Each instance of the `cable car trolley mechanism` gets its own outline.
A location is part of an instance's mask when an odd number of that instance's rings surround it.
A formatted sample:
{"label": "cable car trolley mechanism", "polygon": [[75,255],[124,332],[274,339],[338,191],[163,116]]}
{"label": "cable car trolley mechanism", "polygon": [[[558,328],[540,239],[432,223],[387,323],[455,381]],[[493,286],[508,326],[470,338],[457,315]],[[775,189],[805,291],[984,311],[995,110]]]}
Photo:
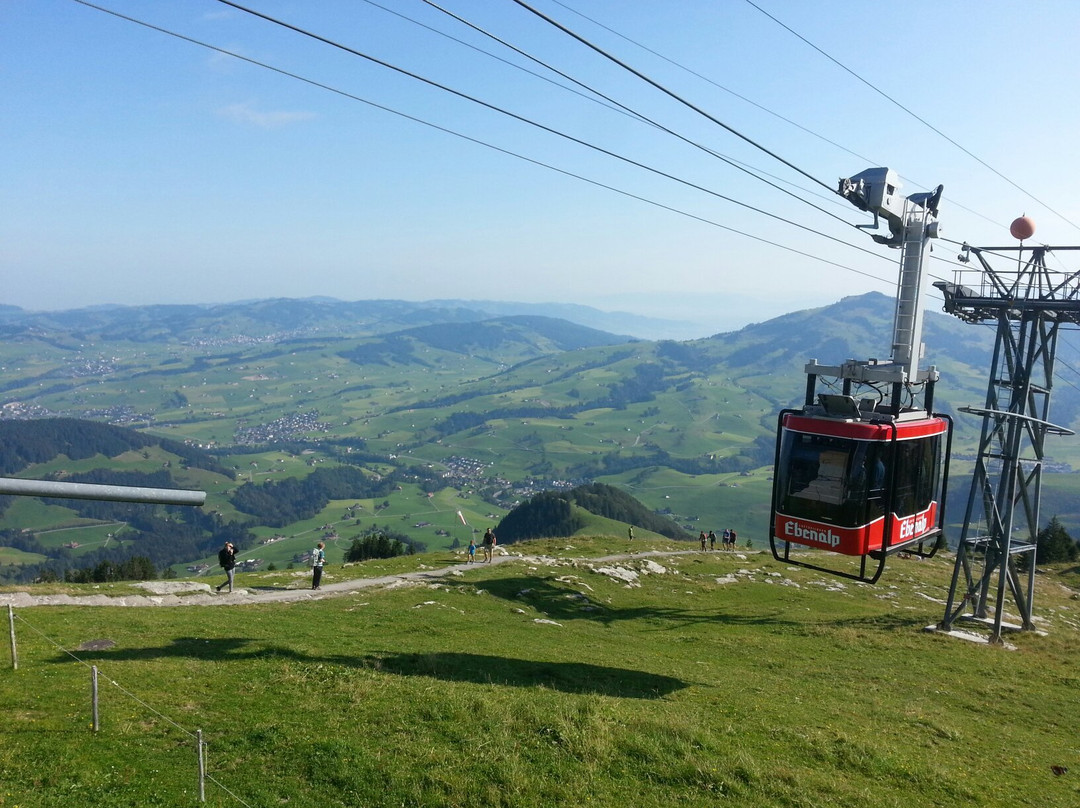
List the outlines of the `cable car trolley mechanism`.
{"label": "cable car trolley mechanism", "polygon": [[[775,559],[870,584],[878,581],[888,556],[901,550],[924,557],[934,556],[942,531],[952,419],[932,411],[934,386],[939,376],[935,367],[918,370],[922,325],[921,291],[925,246],[938,235],[937,210],[943,188],[902,198],[897,174],[888,168],[873,168],[840,182],[839,193],[861,209],[873,213],[875,229],[883,217],[889,226],[889,235],[873,234],[875,241],[902,250],[890,360],[849,360],[838,366],[820,365],[814,358],[805,366],[806,392],[802,409],[783,409],[778,417],[769,544]],[[817,564],[792,555],[793,544],[860,558],[858,572]],[[818,391],[820,378],[836,379],[826,393]]]}

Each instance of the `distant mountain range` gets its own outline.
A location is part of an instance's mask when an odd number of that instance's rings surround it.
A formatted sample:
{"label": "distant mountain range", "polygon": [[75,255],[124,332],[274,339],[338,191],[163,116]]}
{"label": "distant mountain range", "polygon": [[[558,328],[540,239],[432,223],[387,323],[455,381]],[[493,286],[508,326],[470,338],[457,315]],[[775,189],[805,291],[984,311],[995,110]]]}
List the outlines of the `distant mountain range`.
{"label": "distant mountain range", "polygon": [[186,340],[221,336],[229,332],[255,338],[310,335],[346,337],[378,335],[426,325],[473,323],[502,317],[529,316],[559,319],[588,328],[645,339],[686,338],[700,333],[700,327],[677,321],[646,317],[623,312],[608,312],[582,305],[551,303],[521,303],[490,301],[437,300],[418,302],[394,300],[343,301],[318,296],[305,299],[279,299],[200,305],[99,306],[55,312],[30,312],[17,307],[0,305],[0,335],[12,335],[29,331],[70,333],[78,336],[143,341]]}
{"label": "distant mountain range", "polygon": [[[608,314],[586,306],[456,301],[340,301],[320,298],[267,300],[216,305],[107,306],[56,312],[28,312],[13,306],[0,306],[0,356],[7,366],[0,380],[0,394],[25,404],[36,401],[53,414],[81,417],[102,407],[53,409],[50,398],[81,387],[89,377],[101,382],[159,378],[161,386],[190,384],[185,376],[242,365],[269,370],[285,347],[306,362],[314,353],[330,351],[348,364],[330,371],[339,374],[364,366],[448,368],[454,357],[466,357],[463,374],[502,372],[523,362],[583,350],[636,346],[558,362],[560,378],[567,378],[573,367],[610,365],[613,374],[642,373],[640,362],[623,363],[626,349],[659,367],[669,382],[676,368],[687,374],[722,374],[784,406],[801,390],[803,364],[812,357],[829,364],[850,358],[887,357],[893,301],[872,292],[817,309],[800,311],[703,339],[653,342],[631,336],[660,322],[619,314]],[[931,311],[925,325],[926,364],[936,364],[943,374],[938,397],[941,404],[982,403],[993,340],[992,328],[967,324]],[[1068,425],[1080,415],[1080,386],[1065,382],[1055,390],[1054,417]],[[107,409],[121,408],[159,419],[162,407],[141,408],[131,398],[113,401]],[[1064,371],[1080,363],[1080,352],[1063,339],[1058,352]],[[37,363],[15,369],[19,355],[38,345]],[[563,404],[581,410],[583,401],[606,401],[606,396],[587,396]],[[486,396],[486,387],[472,383],[470,396]],[[506,378],[511,387],[522,381]]]}
{"label": "distant mountain range", "polygon": [[[570,306],[576,320],[542,314],[532,305],[478,303],[385,301],[271,300],[213,306],[100,307],[69,312],[30,313],[0,306],[0,417],[8,422],[43,417],[83,419],[131,428],[168,443],[97,455],[38,454],[17,473],[37,478],[107,471],[149,474],[168,468],[176,485],[206,489],[215,532],[240,524],[257,540],[285,537],[265,552],[265,560],[286,563],[298,550],[288,539],[342,521],[342,502],[352,499],[349,524],[381,522],[434,549],[462,538],[459,509],[469,525],[500,521],[514,506],[541,492],[600,482],[620,488],[684,531],[728,527],[761,541],[768,516],[769,479],[778,409],[800,402],[808,359],[829,363],[888,354],[894,303],[882,294],[867,294],[701,339],[652,341],[629,336],[637,326],[606,330],[596,310]],[[962,404],[983,404],[994,331],[929,311],[925,325],[926,360],[941,370],[936,407],[955,414]],[[282,487],[237,495],[237,487],[307,480],[318,463],[360,469],[337,493]],[[1080,503],[1071,474],[1047,474],[1043,512],[1080,525]],[[33,532],[80,523],[74,513],[15,502],[5,514],[6,524]],[[958,414],[954,510],[964,503],[963,470],[972,459],[980,421]],[[1080,420],[1080,387],[1066,380],[1055,388],[1052,420],[1067,426]],[[1067,471],[1080,460],[1077,442],[1061,438],[1048,447],[1051,471]],[[244,503],[282,499],[283,491],[299,504],[263,522]],[[1066,372],[1080,364],[1075,348],[1063,340],[1059,352]],[[183,455],[200,449],[212,455],[207,463]]]}

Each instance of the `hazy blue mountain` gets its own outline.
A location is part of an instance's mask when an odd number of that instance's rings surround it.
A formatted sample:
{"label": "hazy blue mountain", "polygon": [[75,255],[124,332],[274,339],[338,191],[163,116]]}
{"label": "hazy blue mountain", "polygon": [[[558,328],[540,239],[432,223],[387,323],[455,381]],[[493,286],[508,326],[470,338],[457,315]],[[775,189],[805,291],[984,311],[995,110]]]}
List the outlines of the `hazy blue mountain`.
{"label": "hazy blue mountain", "polygon": [[32,334],[68,335],[76,339],[128,340],[133,342],[225,339],[240,334],[252,339],[280,338],[286,336],[360,336],[384,334],[425,325],[477,322],[507,316],[534,316],[565,320],[590,329],[637,336],[669,332],[675,324],[630,314],[605,312],[585,305],[516,303],[485,301],[416,301],[389,300],[343,301],[323,297],[302,299],[273,299],[202,305],[99,306],[52,312],[29,312],[13,306],[0,307],[0,336],[10,338]]}
{"label": "hazy blue mountain", "polygon": [[595,329],[616,334],[625,334],[641,339],[689,339],[704,333],[701,326],[692,322],[639,315],[623,311],[603,311],[587,305],[560,303],[522,303],[502,301],[437,301],[428,301],[426,305],[441,306],[458,306],[487,312],[491,316],[534,315],[560,319]]}
{"label": "hazy blue mountain", "polygon": [[373,364],[385,365],[410,363],[431,366],[434,360],[430,355],[431,350],[465,355],[497,364],[510,364],[537,357],[585,348],[626,343],[630,338],[617,336],[558,319],[536,316],[514,316],[467,323],[437,323],[406,329],[382,336],[358,341],[353,347],[339,351],[339,355],[358,365]]}

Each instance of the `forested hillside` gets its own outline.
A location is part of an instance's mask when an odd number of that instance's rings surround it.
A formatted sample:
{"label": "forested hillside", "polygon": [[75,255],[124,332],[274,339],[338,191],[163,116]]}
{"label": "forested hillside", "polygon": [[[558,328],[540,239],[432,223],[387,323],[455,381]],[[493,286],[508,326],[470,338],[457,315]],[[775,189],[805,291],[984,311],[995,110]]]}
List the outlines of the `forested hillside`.
{"label": "forested hillside", "polygon": [[586,527],[586,523],[576,508],[671,538],[689,540],[690,536],[669,519],[655,513],[633,497],[615,487],[599,483],[594,483],[577,487],[568,491],[550,491],[537,494],[510,512],[497,526],[496,534],[501,542],[506,543],[541,537],[545,538],[571,536]]}
{"label": "forested hillside", "polygon": [[278,527],[311,518],[324,509],[331,500],[362,499],[387,496],[398,486],[398,479],[393,475],[373,477],[354,467],[342,466],[318,469],[303,479],[290,478],[258,485],[249,483],[238,488],[232,496],[232,502],[238,510],[249,515],[260,524]]}
{"label": "forested hillside", "polygon": [[92,421],[69,418],[54,418],[42,420],[0,420],[0,475],[12,475],[33,464],[51,461],[58,455],[63,455],[72,460],[80,460],[98,455],[113,457],[129,450],[138,450],[148,446],[157,446],[179,458],[188,465],[225,475],[230,474],[211,455],[182,443]]}

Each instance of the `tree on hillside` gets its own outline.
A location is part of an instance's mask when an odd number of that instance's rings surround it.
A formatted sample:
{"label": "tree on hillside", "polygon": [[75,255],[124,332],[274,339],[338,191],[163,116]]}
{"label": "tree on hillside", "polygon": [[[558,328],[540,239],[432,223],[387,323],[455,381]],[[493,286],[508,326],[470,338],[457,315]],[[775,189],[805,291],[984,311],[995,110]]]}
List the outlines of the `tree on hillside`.
{"label": "tree on hillside", "polygon": [[501,543],[506,543],[533,538],[563,537],[571,535],[584,526],[584,521],[579,515],[574,513],[570,502],[565,495],[552,491],[536,494],[506,515],[498,524],[495,531]]}
{"label": "tree on hillside", "polygon": [[92,568],[76,570],[68,570],[65,576],[66,582],[83,583],[97,583],[133,580],[140,581],[157,579],[159,573],[150,559],[142,556],[135,556],[121,562],[117,562],[106,560],[101,561]]}
{"label": "tree on hillside", "polygon": [[1075,561],[1080,555],[1080,544],[1070,536],[1055,514],[1044,529],[1037,534],[1036,563],[1041,564],[1068,561]]}
{"label": "tree on hillside", "polygon": [[423,544],[415,541],[403,534],[384,528],[380,529],[373,525],[363,536],[354,539],[344,555],[344,561],[350,563],[380,558],[391,558],[402,555],[411,555],[415,552],[423,552],[426,548]]}

